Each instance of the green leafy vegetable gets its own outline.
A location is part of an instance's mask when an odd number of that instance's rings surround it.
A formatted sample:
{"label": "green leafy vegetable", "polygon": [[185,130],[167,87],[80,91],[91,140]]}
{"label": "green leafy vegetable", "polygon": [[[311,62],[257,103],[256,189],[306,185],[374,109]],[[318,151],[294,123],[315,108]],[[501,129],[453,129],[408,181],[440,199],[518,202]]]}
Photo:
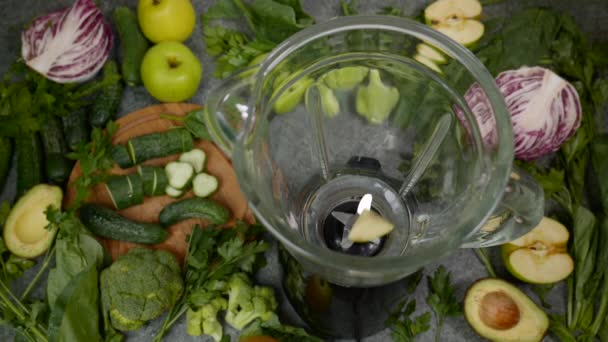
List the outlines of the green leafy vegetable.
{"label": "green leafy vegetable", "polygon": [[437,322],[436,341],[440,341],[441,329],[446,317],[455,316],[462,313],[462,307],[458,300],[455,298],[453,285],[451,283],[450,274],[443,265],[442,265],[437,268],[432,277],[431,276],[427,277],[429,290],[429,294],[426,300],[428,305],[431,307],[435,315]]}
{"label": "green leafy vegetable", "polygon": [[394,342],[407,342],[414,341],[415,337],[429,330],[430,326],[431,313],[429,312],[424,313],[412,318],[412,314],[416,311],[416,301],[413,299],[409,301],[405,300],[399,304],[394,312],[387,318],[386,326],[392,330],[391,335]]}
{"label": "green leafy vegetable", "polygon": [[199,139],[203,139],[211,141],[211,137],[206,126],[204,116],[204,109],[197,109],[187,113],[185,116],[181,116],[169,114],[160,114],[161,118],[182,122],[185,128],[195,137]]}
{"label": "green leafy vegetable", "polygon": [[99,304],[98,271],[96,266],[92,266],[87,269],[77,274],[63,290],[52,307],[48,329],[49,341],[101,341],[99,326]]}
{"label": "green leafy vegetable", "polygon": [[250,275],[263,261],[262,255],[268,248],[267,243],[253,239],[259,234],[261,226],[252,226],[248,227],[242,222],[238,222],[234,229],[225,229],[209,226],[204,229],[196,225],[188,239],[188,249],[184,264],[184,293],[174,306],[170,310],[161,328],[156,335],[154,341],[160,341],[174,323],[185,313],[190,309],[196,312],[199,308],[213,299],[221,296],[231,276],[236,273],[242,272]]}
{"label": "green leafy vegetable", "polygon": [[263,322],[257,320],[241,333],[240,337],[255,336],[269,336],[279,341],[300,342],[322,342],[322,339],[309,335],[304,329],[281,324],[277,316],[275,315],[267,321]]}

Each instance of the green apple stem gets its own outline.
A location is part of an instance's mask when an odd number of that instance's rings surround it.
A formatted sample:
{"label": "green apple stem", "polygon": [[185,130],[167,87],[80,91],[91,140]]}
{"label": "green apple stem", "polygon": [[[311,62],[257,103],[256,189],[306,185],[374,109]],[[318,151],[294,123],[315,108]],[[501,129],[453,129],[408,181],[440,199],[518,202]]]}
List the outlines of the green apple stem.
{"label": "green apple stem", "polygon": [[486,269],[488,273],[491,277],[497,277],[496,273],[490,260],[488,256],[483,248],[475,248],[474,251]]}

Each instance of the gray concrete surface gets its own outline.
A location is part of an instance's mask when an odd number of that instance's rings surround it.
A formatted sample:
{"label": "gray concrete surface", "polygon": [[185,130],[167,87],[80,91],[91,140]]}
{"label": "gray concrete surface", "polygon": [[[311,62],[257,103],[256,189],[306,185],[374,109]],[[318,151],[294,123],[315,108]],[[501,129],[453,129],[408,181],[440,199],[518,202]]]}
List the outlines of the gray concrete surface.
{"label": "gray concrete surface", "polygon": [[[608,0],[533,0],[512,1],[507,0],[499,4],[486,7],[483,12],[487,17],[511,13],[521,8],[541,5],[548,6],[571,13],[575,16],[577,23],[595,39],[608,40]],[[71,3],[71,0],[2,0],[0,4],[3,18],[0,22],[0,72],[4,72],[20,52],[20,29],[34,16],[58,9]],[[449,257],[438,260],[427,267],[426,273],[430,274],[439,265],[443,264],[452,272],[457,298],[462,299],[467,288],[474,281],[487,275],[484,269],[471,250],[459,250]],[[204,66],[203,81],[198,92],[192,101],[204,104],[206,91],[218,83],[211,76],[214,65],[212,59],[205,54],[201,28],[198,24],[195,32],[186,43],[200,58]],[[443,330],[441,341],[481,341],[466,323],[464,316],[447,318]],[[402,8],[406,14],[414,14],[422,8],[428,0],[375,1],[365,1],[361,0],[361,13],[373,13],[386,6],[396,6]],[[157,102],[141,87],[127,89],[120,108],[119,116]],[[302,0],[305,9],[319,21],[327,20],[339,12],[340,0]],[[268,253],[269,261],[268,266],[259,273],[260,282],[275,286],[280,292],[276,255],[273,250]],[[556,286],[547,297],[552,306],[551,312],[564,312],[566,291],[564,286]],[[184,322],[179,322],[167,337],[165,341],[211,341],[209,337],[196,338],[186,335]],[[137,332],[130,334],[128,341],[150,341],[160,322],[156,321]],[[284,297],[281,303],[281,317],[284,322],[298,325],[302,324]],[[427,292],[426,280],[422,281],[415,294],[418,306],[417,313],[430,310],[425,303]],[[126,3],[134,7],[137,1],[100,0],[102,8],[108,13],[110,9]],[[12,198],[14,191],[14,169],[11,174],[11,179],[1,195],[0,199]],[[365,339],[365,342],[390,341],[390,331],[382,331],[376,335]],[[513,280],[500,265],[498,252],[492,249],[491,253],[500,276]],[[214,1],[193,0],[197,13],[203,13]],[[416,339],[420,341],[433,341],[436,326],[433,319],[433,328]],[[0,328],[0,341],[12,341],[12,334],[4,328]],[[24,287],[33,272],[29,272],[15,287]],[[236,338],[235,332],[227,327],[226,331]],[[41,297],[43,292],[39,288],[34,294]],[[558,341],[548,336],[544,341]],[[527,286],[520,284],[525,291],[529,292]]]}

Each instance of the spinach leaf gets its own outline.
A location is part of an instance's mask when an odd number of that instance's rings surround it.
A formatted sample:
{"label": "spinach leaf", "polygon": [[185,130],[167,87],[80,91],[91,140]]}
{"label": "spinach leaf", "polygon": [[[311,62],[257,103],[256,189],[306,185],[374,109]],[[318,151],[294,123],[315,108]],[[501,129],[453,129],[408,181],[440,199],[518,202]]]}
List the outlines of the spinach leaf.
{"label": "spinach leaf", "polygon": [[58,237],[56,241],[56,267],[50,270],[48,278],[47,289],[47,297],[49,305],[53,307],[58,296],[63,292],[65,287],[71,282],[73,277],[85,270],[91,267],[99,268],[104,258],[103,248],[96,239],[85,233],[81,233],[78,237],[78,241],[76,245],[62,237]]}
{"label": "spinach leaf", "polygon": [[595,257],[597,249],[596,218],[588,209],[582,206],[577,206],[574,211],[572,230],[573,236],[571,249],[575,260],[574,281],[575,279],[574,292],[574,314],[570,323],[570,327],[579,327],[583,321],[584,316],[581,311],[590,305],[592,309],[595,302],[593,295],[595,289],[589,287],[589,283],[592,279],[595,263]]}
{"label": "spinach leaf", "polygon": [[99,326],[99,303],[98,272],[96,266],[92,266],[75,275],[57,298],[55,304],[51,310],[48,332],[49,336],[49,341],[101,341]]}
{"label": "spinach leaf", "polygon": [[604,214],[608,214],[608,181],[602,180],[608,173],[608,133],[595,138],[592,147],[591,159],[596,178],[596,182],[594,189],[598,191],[598,202],[601,203],[601,210],[603,210]]}
{"label": "spinach leaf", "polygon": [[254,0],[249,6],[255,33],[257,39],[268,41],[278,44],[301,29],[310,25],[315,21],[302,10],[299,0]]}

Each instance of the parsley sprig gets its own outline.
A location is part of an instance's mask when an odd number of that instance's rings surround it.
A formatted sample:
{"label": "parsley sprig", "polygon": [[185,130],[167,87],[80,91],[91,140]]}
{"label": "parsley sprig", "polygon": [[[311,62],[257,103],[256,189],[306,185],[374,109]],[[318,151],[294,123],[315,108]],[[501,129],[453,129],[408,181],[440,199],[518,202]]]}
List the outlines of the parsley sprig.
{"label": "parsley sprig", "polygon": [[429,292],[426,300],[428,305],[432,308],[436,318],[437,324],[435,339],[436,341],[440,341],[442,325],[443,325],[445,318],[462,314],[462,307],[460,303],[456,298],[454,294],[455,290],[450,279],[451,275],[442,264],[436,270],[433,275],[427,277]]}

